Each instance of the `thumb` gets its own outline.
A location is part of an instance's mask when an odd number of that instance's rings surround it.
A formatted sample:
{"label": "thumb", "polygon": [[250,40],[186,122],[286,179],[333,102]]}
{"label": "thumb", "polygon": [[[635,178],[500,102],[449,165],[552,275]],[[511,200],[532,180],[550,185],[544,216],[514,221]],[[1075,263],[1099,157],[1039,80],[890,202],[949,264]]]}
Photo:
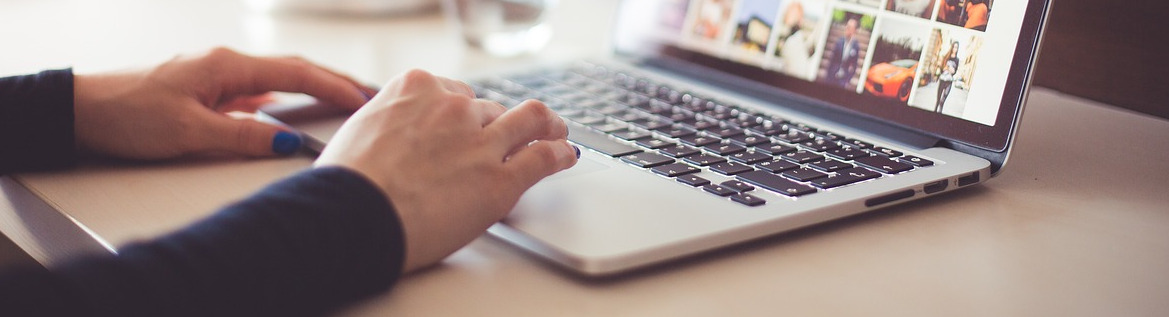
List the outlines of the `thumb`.
{"label": "thumb", "polygon": [[214,132],[209,134],[212,138],[209,145],[210,148],[252,156],[290,155],[295,153],[300,149],[303,142],[298,134],[273,125],[259,122],[249,118],[237,119],[219,115],[212,126]]}

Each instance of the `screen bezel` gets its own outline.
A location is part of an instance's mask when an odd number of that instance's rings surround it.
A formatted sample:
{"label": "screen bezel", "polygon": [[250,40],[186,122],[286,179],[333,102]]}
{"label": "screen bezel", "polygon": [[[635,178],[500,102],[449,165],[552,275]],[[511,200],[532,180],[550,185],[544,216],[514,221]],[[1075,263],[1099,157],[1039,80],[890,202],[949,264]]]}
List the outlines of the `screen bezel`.
{"label": "screen bezel", "polygon": [[614,34],[614,48],[618,55],[627,56],[638,59],[667,59],[716,71],[738,78],[761,84],[773,89],[772,93],[783,95],[797,94],[833,108],[873,118],[924,134],[988,151],[1005,152],[1010,145],[1017,120],[1021,113],[1030,79],[1034,60],[1038,52],[1039,39],[1050,0],[1029,0],[1025,12],[1022,27],[1007,75],[1006,82],[995,122],[992,126],[910,107],[892,100],[876,98],[789,76],[781,73],[683,48],[665,41],[648,41],[636,32],[622,32],[622,26],[639,24],[621,20],[639,18],[634,14],[620,14],[628,3],[645,0],[622,1]]}

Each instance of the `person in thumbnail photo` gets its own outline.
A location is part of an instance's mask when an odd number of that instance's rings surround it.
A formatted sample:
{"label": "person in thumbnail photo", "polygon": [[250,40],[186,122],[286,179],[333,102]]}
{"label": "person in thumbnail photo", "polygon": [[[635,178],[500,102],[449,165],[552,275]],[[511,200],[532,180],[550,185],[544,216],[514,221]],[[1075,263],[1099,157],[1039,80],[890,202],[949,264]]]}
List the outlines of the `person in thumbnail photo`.
{"label": "person in thumbnail photo", "polygon": [[938,21],[974,30],[985,31],[989,21],[990,13],[994,0],[942,0],[942,4],[938,13]]}
{"label": "person in thumbnail photo", "polygon": [[930,37],[928,47],[923,54],[925,55],[921,64],[918,85],[910,102],[910,106],[945,115],[962,118],[966,111],[966,103],[970,95],[971,87],[975,86],[975,73],[982,44],[981,36],[968,32],[948,31],[934,28]]}
{"label": "person in thumbnail photo", "polygon": [[818,48],[815,42],[818,37],[820,18],[824,11],[824,0],[788,0],[781,5],[781,24],[777,26],[777,33],[775,54],[779,57],[782,63],[782,71],[789,75],[806,80],[812,80],[815,75],[816,64],[814,58]]}
{"label": "person in thumbnail photo", "polygon": [[950,92],[956,77],[960,61],[958,57],[959,43],[956,41],[951,43],[950,49],[941,59],[941,66],[939,70],[936,103],[934,111],[940,113]]}
{"label": "person in thumbnail photo", "polygon": [[936,0],[889,0],[886,6],[886,10],[890,11],[927,19],[931,18]]}
{"label": "person in thumbnail photo", "polygon": [[857,71],[865,56],[874,20],[871,16],[837,10],[833,15],[833,24],[831,28],[822,63],[822,69],[819,75],[820,81],[845,88],[849,90],[856,90]]}
{"label": "person in thumbnail photo", "polygon": [[736,20],[737,23],[733,40],[734,44],[748,51],[761,54],[768,46],[775,20],[775,15],[778,9],[778,2],[774,0],[741,0]]}
{"label": "person in thumbnail photo", "polygon": [[704,39],[711,40],[717,40],[727,25],[731,18],[732,8],[732,0],[701,0],[698,6],[697,17],[692,30],[694,34]]}

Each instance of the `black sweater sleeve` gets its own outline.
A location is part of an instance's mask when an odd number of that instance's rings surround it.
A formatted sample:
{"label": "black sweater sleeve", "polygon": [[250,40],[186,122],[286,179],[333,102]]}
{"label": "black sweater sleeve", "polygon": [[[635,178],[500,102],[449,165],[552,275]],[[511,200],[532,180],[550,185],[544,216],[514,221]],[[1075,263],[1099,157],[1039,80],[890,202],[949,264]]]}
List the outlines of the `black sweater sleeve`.
{"label": "black sweater sleeve", "polygon": [[354,301],[385,291],[395,282],[401,272],[404,256],[403,230],[391,205],[377,187],[355,172],[340,168],[322,168],[307,171],[272,185],[247,199],[227,207],[210,217],[179,231],[152,241],[123,247],[117,256],[98,256],[76,260],[49,272],[31,270],[0,273],[0,309],[10,316],[309,316],[325,314]]}
{"label": "black sweater sleeve", "polygon": [[40,74],[0,78],[0,176],[13,172],[42,170],[71,166],[77,158],[74,132],[73,87],[73,75],[71,69],[45,71]]}

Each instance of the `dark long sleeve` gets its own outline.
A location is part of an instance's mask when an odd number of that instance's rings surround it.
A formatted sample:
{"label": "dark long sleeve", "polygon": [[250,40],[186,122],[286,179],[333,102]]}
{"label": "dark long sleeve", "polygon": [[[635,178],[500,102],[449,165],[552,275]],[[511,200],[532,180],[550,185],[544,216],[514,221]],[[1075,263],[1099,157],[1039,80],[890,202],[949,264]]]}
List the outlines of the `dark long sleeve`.
{"label": "dark long sleeve", "polygon": [[70,69],[44,71],[34,75],[0,78],[0,176],[13,172],[42,170],[65,167],[74,164],[77,155],[75,145],[73,99],[73,75]]}
{"label": "dark long sleeve", "polygon": [[306,171],[270,186],[247,199],[227,207],[207,219],[155,240],[122,248],[118,256],[103,256],[81,259],[50,271],[23,271],[0,274],[0,307],[9,316],[306,316],[325,314],[351,302],[386,290],[395,282],[403,265],[404,253],[403,231],[391,204],[372,183],[352,171],[340,168],[324,168]]}

